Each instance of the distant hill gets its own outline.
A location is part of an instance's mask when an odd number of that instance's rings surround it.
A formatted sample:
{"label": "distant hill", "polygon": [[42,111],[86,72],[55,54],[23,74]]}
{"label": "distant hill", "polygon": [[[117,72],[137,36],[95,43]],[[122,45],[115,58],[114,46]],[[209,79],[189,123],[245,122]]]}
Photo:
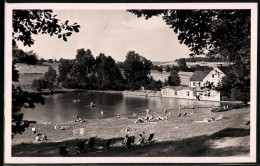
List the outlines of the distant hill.
{"label": "distant hill", "polygon": [[[227,62],[227,60],[222,58],[218,58],[204,57],[193,57],[189,58],[179,58],[181,59],[185,59],[186,62]],[[176,62],[180,59],[176,59],[175,62]]]}
{"label": "distant hill", "polygon": [[171,64],[172,63],[176,63],[173,61],[152,61],[153,65],[155,66],[156,65],[161,66],[159,65],[170,63]]}
{"label": "distant hill", "polygon": [[[187,66],[194,66],[198,65],[203,66],[209,66],[211,67],[222,66],[220,65],[224,66],[228,66],[229,63],[227,62],[186,62]],[[158,62],[152,62],[155,67],[155,65],[159,66],[163,66],[164,67],[168,65],[171,67],[174,66],[172,65],[178,66],[177,62],[175,61],[166,61],[160,62],[156,61]]]}

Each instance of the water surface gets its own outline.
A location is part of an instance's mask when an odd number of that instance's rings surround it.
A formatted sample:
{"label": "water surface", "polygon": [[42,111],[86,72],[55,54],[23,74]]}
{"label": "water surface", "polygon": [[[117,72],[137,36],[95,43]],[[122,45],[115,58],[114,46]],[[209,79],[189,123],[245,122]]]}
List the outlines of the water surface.
{"label": "water surface", "polygon": [[[75,119],[75,114],[84,119],[89,119],[106,118],[115,116],[119,115],[124,116],[130,116],[135,113],[139,116],[145,115],[145,109],[148,108],[150,109],[152,114],[162,114],[164,109],[167,108],[171,113],[175,113],[179,111],[178,108],[180,106],[188,107],[194,104],[195,108],[194,113],[201,111],[205,111],[205,109],[200,109],[196,107],[211,107],[214,105],[220,105],[220,102],[202,101],[182,99],[166,98],[156,97],[134,96],[124,96],[121,94],[115,94],[99,92],[82,92],[78,93],[74,92],[69,92],[71,93],[57,94],[48,96],[44,96],[45,100],[45,105],[37,104],[35,109],[24,109],[23,111],[25,120],[35,120],[38,122],[65,122],[70,121]],[[92,101],[97,104],[97,107],[90,107],[89,105]],[[104,113],[103,118],[101,115],[101,111],[105,112]],[[187,109],[186,112],[192,111],[191,109]],[[80,100],[74,103],[73,100]]]}

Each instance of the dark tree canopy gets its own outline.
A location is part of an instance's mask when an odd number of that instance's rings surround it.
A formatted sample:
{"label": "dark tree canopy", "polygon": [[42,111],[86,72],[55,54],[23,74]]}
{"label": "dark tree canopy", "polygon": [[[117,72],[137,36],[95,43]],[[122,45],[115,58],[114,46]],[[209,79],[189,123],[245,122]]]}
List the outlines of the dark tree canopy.
{"label": "dark tree canopy", "polygon": [[170,66],[168,65],[167,65],[165,70],[167,71],[165,72],[170,72],[171,70]]}
{"label": "dark tree canopy", "polygon": [[124,62],[124,68],[125,72],[124,74],[126,78],[128,88],[132,90],[140,89],[142,85],[142,81],[146,80],[150,74],[150,69],[152,65],[152,62],[148,60],[134,51],[129,51],[126,56],[126,60]]}
{"label": "dark tree canopy", "polygon": [[178,76],[178,71],[173,69],[172,69],[167,81],[167,84],[171,86],[179,86],[181,81],[179,75]]}
{"label": "dark tree canopy", "polygon": [[97,77],[97,81],[96,84],[98,87],[96,88],[103,90],[112,90],[110,89],[116,90],[120,90],[124,89],[124,81],[123,77],[119,68],[116,64],[115,60],[110,56],[105,56],[105,54],[101,53],[100,54],[97,58],[96,56],[96,64],[95,69]]}
{"label": "dark tree canopy", "polygon": [[35,43],[34,39],[32,38],[32,34],[49,34],[50,36],[57,35],[59,39],[60,38],[61,38],[65,41],[67,41],[67,37],[71,36],[72,32],[79,32],[80,25],[76,23],[71,24],[70,25],[68,20],[63,23],[57,17],[57,15],[54,15],[52,10],[13,10],[13,16],[12,20],[13,28],[13,38],[14,40],[23,42],[24,46],[28,45],[29,47]]}
{"label": "dark tree canopy", "polygon": [[42,93],[43,90],[47,88],[48,88],[48,81],[44,80],[46,79],[41,78],[39,79],[34,79],[31,86],[32,88],[33,89],[39,92],[40,93]]}
{"label": "dark tree canopy", "polygon": [[179,59],[177,63],[178,63],[179,68],[183,71],[185,71],[187,67],[186,62],[187,61],[183,58],[182,58],[180,59]]}
{"label": "dark tree canopy", "polygon": [[163,68],[164,67],[160,66],[157,68],[158,72],[162,73],[163,72]]}
{"label": "dark tree canopy", "polygon": [[54,91],[56,84],[57,79],[57,75],[56,70],[54,70],[50,65],[49,68],[47,72],[45,72],[44,76],[44,80],[47,81],[47,88],[52,92]]}

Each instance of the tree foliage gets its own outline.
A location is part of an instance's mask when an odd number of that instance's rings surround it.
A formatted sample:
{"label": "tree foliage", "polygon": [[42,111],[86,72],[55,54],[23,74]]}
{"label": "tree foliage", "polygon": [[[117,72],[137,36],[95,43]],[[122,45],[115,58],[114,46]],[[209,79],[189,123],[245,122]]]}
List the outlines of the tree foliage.
{"label": "tree foliage", "polygon": [[124,74],[126,78],[127,82],[127,88],[133,90],[140,89],[143,84],[141,83],[145,80],[150,78],[147,77],[150,75],[150,67],[152,66],[152,62],[148,60],[142,56],[137,53],[133,51],[129,51],[126,56],[126,60],[124,62],[124,68],[125,72]]}
{"label": "tree foliage", "polygon": [[[182,58],[185,59],[186,62],[224,62],[228,61],[227,59],[219,57],[193,57],[195,56],[188,58]],[[178,62],[179,59],[174,60]]]}
{"label": "tree foliage", "polygon": [[165,70],[167,71],[165,72],[170,72],[171,70],[170,66],[168,65],[167,65]]}
{"label": "tree foliage", "polygon": [[163,72],[163,67],[162,66],[158,66],[157,71],[161,73]]}
{"label": "tree foliage", "polygon": [[57,15],[54,15],[52,10],[13,10],[13,18],[12,16],[13,33],[12,35],[14,40],[19,41],[20,41],[26,46],[28,45],[29,47],[34,44],[35,41],[32,37],[33,34],[37,35],[38,34],[48,34],[51,36],[55,35],[59,38],[61,38],[65,41],[67,41],[67,37],[71,36],[73,31],[74,32],[79,32],[80,25],[76,24],[78,23],[69,24],[69,22],[67,19],[64,23],[60,21],[57,17]]}
{"label": "tree foliage", "polygon": [[178,71],[174,70],[171,70],[171,72],[168,78],[167,83],[168,85],[173,86],[179,86],[181,81],[179,75],[178,76]]}
{"label": "tree foliage", "polygon": [[181,71],[185,71],[187,69],[186,60],[184,58],[180,58],[182,59],[179,59],[177,63]]}
{"label": "tree foliage", "polygon": [[97,77],[97,81],[96,84],[98,89],[103,90],[112,90],[110,89],[116,90],[120,90],[124,89],[124,81],[123,77],[119,68],[116,64],[115,60],[110,56],[104,56],[106,55],[102,53],[101,52],[97,58],[96,56],[96,64],[95,69]]}
{"label": "tree foliage", "polygon": [[59,69],[59,73],[60,73],[58,78],[59,82],[63,82],[62,83],[65,88],[93,89],[106,90],[120,90],[124,89],[124,80],[120,70],[115,61],[111,56],[106,56],[102,53],[95,59],[92,54],[90,50],[85,51],[85,49],[78,49],[76,59],[72,60],[60,60]]}
{"label": "tree foliage", "polygon": [[43,90],[48,88],[48,83],[44,78],[40,78],[38,79],[34,79],[31,86],[32,88],[33,89],[39,92],[40,93],[42,93]]}
{"label": "tree foliage", "polygon": [[37,54],[32,51],[26,52],[25,52],[21,49],[19,49],[15,41],[13,39],[12,46],[12,55],[13,59],[12,57],[14,63],[18,62],[21,63],[25,63],[29,65],[34,65],[38,62],[38,58]]}
{"label": "tree foliage", "polygon": [[57,77],[56,69],[55,71],[50,65],[49,68],[47,72],[45,72],[44,76],[44,80],[47,81],[47,87],[51,92],[51,94],[54,90],[56,85]]}

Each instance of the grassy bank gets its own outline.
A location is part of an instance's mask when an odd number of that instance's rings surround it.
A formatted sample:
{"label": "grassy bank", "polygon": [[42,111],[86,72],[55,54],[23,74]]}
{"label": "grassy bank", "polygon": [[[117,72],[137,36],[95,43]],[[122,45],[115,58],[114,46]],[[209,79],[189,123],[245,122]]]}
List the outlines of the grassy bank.
{"label": "grassy bank", "polygon": [[[220,113],[213,113],[206,109],[201,113],[190,114],[188,111],[188,116],[179,118],[177,116],[178,112],[174,112],[170,110],[171,114],[168,121],[146,122],[142,124],[138,123],[134,123],[135,119],[128,119],[126,116],[119,119],[116,117],[104,119],[92,119],[82,123],[68,123],[58,124],[66,130],[54,130],[55,124],[34,124],[22,134],[16,135],[12,141],[12,156],[58,156],[58,149],[60,145],[67,145],[70,150],[68,156],[155,156],[249,156],[249,141],[250,133],[249,126],[244,123],[249,120],[249,106],[248,108],[236,109]],[[97,149],[91,152],[79,155],[74,148],[80,140],[85,140],[93,136],[97,136],[96,147],[109,138],[113,138],[111,149],[107,151]],[[126,150],[122,145],[123,137],[127,134],[138,138],[138,134],[142,132],[145,131],[147,136],[151,133],[155,133],[155,137],[156,142],[152,144],[143,146],[136,146],[131,150]],[[47,134],[48,140],[41,142],[34,142],[35,135],[31,135],[31,127],[36,127],[42,133]],[[221,113],[225,118],[218,121],[199,123],[195,121],[202,121],[205,117],[209,118],[213,116],[218,117]],[[131,127],[130,132],[123,132],[127,127]]]}

